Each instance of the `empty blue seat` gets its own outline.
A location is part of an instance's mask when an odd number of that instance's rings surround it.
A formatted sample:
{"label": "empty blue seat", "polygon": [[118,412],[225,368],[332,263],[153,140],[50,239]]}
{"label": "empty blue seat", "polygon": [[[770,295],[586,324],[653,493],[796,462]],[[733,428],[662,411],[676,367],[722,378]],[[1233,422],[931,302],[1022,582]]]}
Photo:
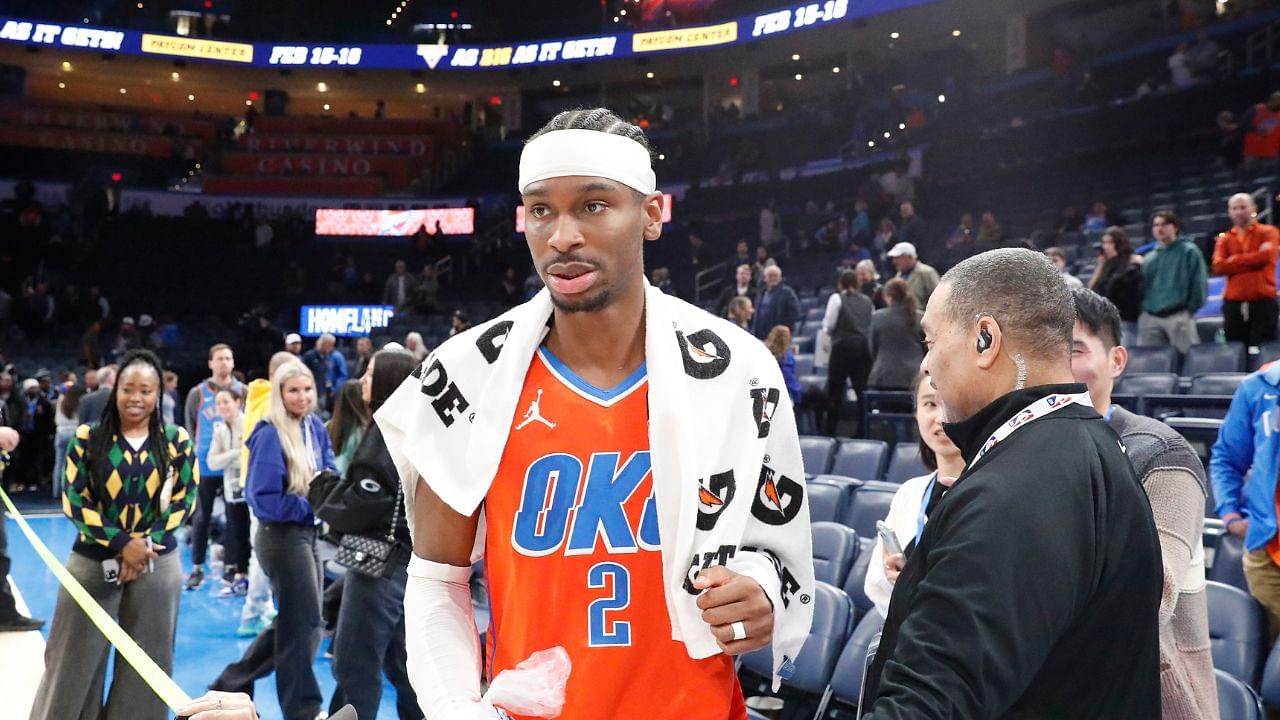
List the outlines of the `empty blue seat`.
{"label": "empty blue seat", "polygon": [[1236,373],[1245,371],[1245,346],[1241,343],[1204,343],[1192,345],[1189,349],[1183,364],[1182,375],[1193,378],[1201,374],[1214,373]]}
{"label": "empty blue seat", "polygon": [[1171,394],[1176,392],[1178,384],[1178,376],[1172,372],[1150,373],[1132,373],[1126,370],[1125,374],[1117,378],[1114,389],[1115,393],[1139,396],[1151,394]]}
{"label": "empty blue seat", "polygon": [[846,439],[839,442],[830,470],[834,474],[866,480],[879,479],[884,471],[889,452],[888,443],[881,440],[863,439]]}
{"label": "empty blue seat", "polygon": [[1177,350],[1169,345],[1165,347],[1139,347],[1129,348],[1129,359],[1126,368],[1126,374],[1150,373],[1175,373],[1177,369]]}
{"label": "empty blue seat", "polygon": [[1223,318],[1221,315],[1212,317],[1203,317],[1197,318],[1195,322],[1200,343],[1210,343],[1215,342],[1217,333],[1223,326]]}
{"label": "empty blue seat", "polygon": [[836,440],[830,437],[816,436],[801,436],[799,440],[805,472],[810,475],[817,475],[827,473],[830,467],[832,458],[835,452]]}
{"label": "empty blue seat", "polygon": [[1280,340],[1267,343],[1260,346],[1260,352],[1256,355],[1249,356],[1249,371],[1256,371],[1263,365],[1280,359]]}
{"label": "empty blue seat", "polygon": [[1197,395],[1233,395],[1247,374],[1243,373],[1213,373],[1193,377],[1190,388],[1190,394]]}
{"label": "empty blue seat", "polygon": [[1263,607],[1246,591],[1210,580],[1206,585],[1209,630],[1214,666],[1253,686],[1258,685],[1269,644],[1268,624]]}
{"label": "empty blue seat", "polygon": [[824,304],[819,306],[813,307],[806,310],[804,320],[806,321],[821,321],[825,313],[825,308]]}
{"label": "empty blue seat", "polygon": [[914,477],[926,474],[929,472],[922,461],[918,443],[899,442],[895,447],[886,473],[885,480],[891,483],[900,484]]}
{"label": "empty blue seat", "polygon": [[875,481],[868,481],[860,485],[850,500],[842,523],[852,528],[861,538],[876,538],[876,522],[886,517],[893,498],[899,488],[897,484]]}
{"label": "empty blue seat", "polygon": [[816,346],[815,336],[806,334],[797,334],[792,341],[797,353],[797,361],[800,354],[809,354],[811,358]]}
{"label": "empty blue seat", "polygon": [[1244,592],[1249,592],[1243,569],[1243,539],[1229,533],[1225,533],[1218,538],[1215,547],[1212,566],[1205,575],[1208,580],[1234,587]]}
{"label": "empty blue seat", "polygon": [[797,376],[810,375],[814,374],[814,356],[812,352],[802,353],[795,354],[795,373]]}
{"label": "empty blue seat", "polygon": [[874,608],[861,618],[839,656],[828,687],[814,717],[823,718],[832,701],[856,708],[861,694],[864,671],[869,661],[868,657],[870,645],[883,626],[884,619]]}
{"label": "empty blue seat", "polygon": [[1247,684],[1218,668],[1215,673],[1219,705],[1220,720],[1262,720],[1265,716],[1265,711],[1259,698]]}
{"label": "empty blue seat", "polygon": [[846,578],[843,588],[853,602],[855,610],[855,615],[860,617],[864,613],[873,610],[875,604],[865,595],[864,588],[865,579],[871,561],[875,542],[875,538],[859,537],[859,551]]}
{"label": "empty blue seat", "polygon": [[[845,645],[852,628],[852,604],[847,594],[842,590],[822,582],[815,584],[814,615],[808,638],[795,659],[795,673],[788,679],[783,681],[784,686],[816,695],[822,694],[829,683],[837,660]],[[772,647],[766,647],[741,656],[743,667],[764,678],[772,675]]]}
{"label": "empty blue seat", "polygon": [[811,522],[837,522],[843,515],[849,493],[847,488],[843,486],[824,482],[816,478],[807,483],[807,488],[809,499],[809,509]]}
{"label": "empty blue seat", "polygon": [[1275,707],[1280,707],[1280,642],[1270,652],[1264,668],[1262,681],[1259,689],[1262,699],[1266,706]]}
{"label": "empty blue seat", "polygon": [[835,522],[818,521],[811,524],[814,572],[817,580],[836,587],[843,587],[860,549],[859,539],[852,529]]}

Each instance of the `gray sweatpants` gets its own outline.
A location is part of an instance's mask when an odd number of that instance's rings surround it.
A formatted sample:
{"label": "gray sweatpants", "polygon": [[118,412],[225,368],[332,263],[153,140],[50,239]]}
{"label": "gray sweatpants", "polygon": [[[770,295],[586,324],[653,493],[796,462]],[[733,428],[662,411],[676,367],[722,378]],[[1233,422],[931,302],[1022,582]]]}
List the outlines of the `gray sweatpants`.
{"label": "gray sweatpants", "polygon": [[[105,638],[65,590],[60,590],[45,653],[45,669],[30,716],[31,720],[167,720],[169,709],[121,657],[116,655],[113,680],[105,708],[101,702],[110,647]],[[121,586],[104,582],[101,563],[73,552],[65,565],[72,575],[166,673],[172,673],[174,638],[183,578],[177,551],[156,559],[154,572],[144,573],[137,581]]]}
{"label": "gray sweatpants", "polygon": [[1199,337],[1194,318],[1190,313],[1183,311],[1163,318],[1144,312],[1140,315],[1137,326],[1139,346],[1146,347],[1174,346],[1180,354],[1186,354],[1190,346],[1199,342]]}

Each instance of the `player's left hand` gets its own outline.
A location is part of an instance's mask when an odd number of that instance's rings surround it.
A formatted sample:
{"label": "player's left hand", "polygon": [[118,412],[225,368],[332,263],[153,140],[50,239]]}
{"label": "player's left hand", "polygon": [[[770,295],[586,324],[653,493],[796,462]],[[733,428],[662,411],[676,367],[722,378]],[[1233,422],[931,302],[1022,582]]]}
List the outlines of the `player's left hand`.
{"label": "player's left hand", "polygon": [[[774,621],[772,604],[761,586],[750,577],[736,573],[723,566],[715,566],[702,571],[693,583],[695,588],[703,591],[696,601],[702,612],[702,619],[710,626],[720,648],[728,655],[739,655],[770,645]],[[745,639],[735,641],[733,627],[734,622],[742,622],[746,635]]]}

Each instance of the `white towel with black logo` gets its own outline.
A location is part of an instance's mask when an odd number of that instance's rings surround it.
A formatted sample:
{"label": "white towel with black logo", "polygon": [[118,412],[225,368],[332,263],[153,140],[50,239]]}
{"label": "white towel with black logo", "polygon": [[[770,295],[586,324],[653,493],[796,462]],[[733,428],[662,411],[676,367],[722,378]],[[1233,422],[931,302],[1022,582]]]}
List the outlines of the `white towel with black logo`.
{"label": "white towel with black logo", "polygon": [[[646,285],[646,339],[650,449],[667,605],[674,639],[683,641],[691,658],[700,659],[721,652],[709,627],[702,619],[692,581],[702,569],[718,564],[757,580],[774,605],[773,656],[774,686],[788,675],[813,621],[814,585],[810,527],[803,466],[793,412],[778,363],[761,342],[730,323]],[[375,415],[404,485],[407,507],[412,507],[417,478],[423,477],[438,496],[459,513],[469,516],[482,504],[499,467],[530,362],[546,334],[553,307],[545,288],[532,300],[442,343]],[[477,560],[484,545],[484,521],[476,540]]]}

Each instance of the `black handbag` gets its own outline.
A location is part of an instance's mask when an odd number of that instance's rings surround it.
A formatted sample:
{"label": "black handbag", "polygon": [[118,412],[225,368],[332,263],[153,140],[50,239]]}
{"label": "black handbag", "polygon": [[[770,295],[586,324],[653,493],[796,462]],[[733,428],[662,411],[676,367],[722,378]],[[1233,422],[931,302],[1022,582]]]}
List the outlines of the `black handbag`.
{"label": "black handbag", "polygon": [[390,576],[400,553],[396,552],[397,543],[395,537],[396,524],[399,516],[402,493],[397,492],[390,528],[386,538],[350,533],[342,535],[335,561],[349,570],[375,578],[386,578]]}

